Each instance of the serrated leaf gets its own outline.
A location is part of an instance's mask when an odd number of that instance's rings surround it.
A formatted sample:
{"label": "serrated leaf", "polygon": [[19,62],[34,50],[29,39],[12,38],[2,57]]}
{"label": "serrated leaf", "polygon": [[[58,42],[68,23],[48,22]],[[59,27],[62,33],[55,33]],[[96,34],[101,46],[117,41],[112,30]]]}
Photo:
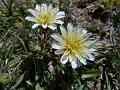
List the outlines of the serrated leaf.
{"label": "serrated leaf", "polygon": [[0,83],[3,83],[1,84],[6,85],[8,82],[9,84],[9,82],[11,79],[7,73],[3,73],[1,74],[0,75]]}

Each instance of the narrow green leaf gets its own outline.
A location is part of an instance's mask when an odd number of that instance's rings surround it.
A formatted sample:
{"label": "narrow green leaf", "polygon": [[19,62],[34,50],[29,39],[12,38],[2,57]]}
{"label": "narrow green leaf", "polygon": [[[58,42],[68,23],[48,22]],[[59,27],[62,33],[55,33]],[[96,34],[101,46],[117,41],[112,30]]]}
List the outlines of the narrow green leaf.
{"label": "narrow green leaf", "polygon": [[7,65],[8,69],[12,67],[13,67],[20,62],[21,57],[17,57],[9,62],[8,63]]}
{"label": "narrow green leaf", "polygon": [[105,73],[106,80],[107,86],[107,90],[112,90],[111,87],[109,79],[107,73]]}
{"label": "narrow green leaf", "polygon": [[21,44],[22,43],[26,53],[27,53],[27,51],[24,41],[18,36],[12,33],[12,35],[13,35],[20,40]]}
{"label": "narrow green leaf", "polygon": [[20,75],[22,76],[18,76],[20,77],[16,80],[16,84],[10,88],[14,90],[23,80],[24,76],[24,74]]}
{"label": "narrow green leaf", "polygon": [[81,78],[86,79],[84,78],[89,78],[93,77],[100,76],[100,72],[96,70],[92,70],[90,71],[84,72],[81,77]]}

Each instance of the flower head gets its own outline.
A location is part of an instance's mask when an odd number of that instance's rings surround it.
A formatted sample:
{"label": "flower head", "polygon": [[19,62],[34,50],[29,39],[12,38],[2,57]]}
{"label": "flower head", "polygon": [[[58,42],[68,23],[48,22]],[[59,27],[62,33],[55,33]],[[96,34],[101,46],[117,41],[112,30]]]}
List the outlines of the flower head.
{"label": "flower head", "polygon": [[52,8],[52,5],[51,4],[47,6],[48,5],[44,4],[38,5],[37,3],[35,10],[29,9],[27,10],[34,16],[30,17],[32,16],[28,16],[24,19],[28,19],[27,20],[35,22],[35,23],[32,27],[33,29],[39,26],[40,24],[43,28],[47,28],[48,27],[53,30],[56,29],[56,24],[63,24],[63,21],[61,20],[60,19],[64,17],[65,17],[65,13],[63,11],[59,11],[59,8]]}
{"label": "flower head", "polygon": [[77,66],[77,60],[78,60],[85,65],[87,64],[86,60],[88,59],[89,60],[94,61],[95,57],[92,55],[93,51],[95,51],[94,47],[93,49],[94,43],[94,41],[92,41],[88,38],[92,35],[90,33],[86,33],[88,32],[80,27],[73,27],[73,25],[69,23],[67,26],[67,30],[62,26],[60,27],[61,33],[63,35],[55,34],[51,35],[56,41],[56,42],[52,44],[52,48],[57,49],[57,51],[55,51],[55,54],[63,54],[61,58],[61,63],[64,64],[69,61],[71,64],[72,68],[76,68]]}

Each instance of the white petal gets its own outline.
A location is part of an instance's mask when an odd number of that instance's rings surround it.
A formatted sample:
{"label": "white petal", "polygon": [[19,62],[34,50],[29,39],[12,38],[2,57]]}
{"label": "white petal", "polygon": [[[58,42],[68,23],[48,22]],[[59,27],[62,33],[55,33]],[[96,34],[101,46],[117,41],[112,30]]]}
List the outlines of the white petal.
{"label": "white petal", "polygon": [[73,25],[70,23],[68,23],[67,28],[68,32],[71,34],[73,30]]}
{"label": "white petal", "polygon": [[65,17],[65,13],[63,11],[61,11],[59,12],[55,15],[56,20],[57,19],[59,19]]}
{"label": "white petal", "polygon": [[59,49],[55,51],[55,54],[63,54],[65,52],[61,49]]}
{"label": "white petal", "polygon": [[47,12],[47,5],[45,4],[41,4],[41,11],[43,12]]}
{"label": "white petal", "polygon": [[76,69],[77,65],[76,61],[74,60],[72,60],[71,64],[72,68]]}
{"label": "white petal", "polygon": [[59,45],[55,43],[53,43],[52,46],[52,48],[56,49],[60,49],[60,45]]}
{"label": "white petal", "polygon": [[28,9],[28,13],[29,11],[34,17],[35,15],[35,11],[31,9]]}
{"label": "white petal", "polygon": [[77,61],[77,60],[76,56],[71,56],[70,54],[69,59],[69,61],[72,62],[73,60]]}
{"label": "white petal", "polygon": [[95,59],[95,57],[91,54],[87,54],[86,57],[88,60],[94,61]]}
{"label": "white petal", "polygon": [[96,50],[92,48],[90,49],[85,48],[82,52],[84,56],[85,57],[91,55],[91,53],[94,53],[92,52]]}
{"label": "white petal", "polygon": [[87,30],[83,29],[82,32],[82,33],[87,34]]}
{"label": "white petal", "polygon": [[65,13],[63,11],[59,11],[55,16],[56,19],[59,19],[65,17]]}
{"label": "white petal", "polygon": [[29,16],[25,17],[26,20],[36,22],[34,18]]}
{"label": "white petal", "polygon": [[78,25],[77,30],[80,34],[81,37],[83,37],[87,34],[87,30],[84,29],[79,26]]}
{"label": "white petal", "polygon": [[51,11],[52,9],[52,4],[49,4],[48,9],[48,11]]}
{"label": "white petal", "polygon": [[[91,48],[92,49],[95,44],[95,41],[86,41],[85,44],[86,42],[86,47],[89,48]],[[95,49],[93,50],[89,50],[92,51],[97,51]],[[84,40],[85,40],[85,39],[84,38]]]}
{"label": "white petal", "polygon": [[73,59],[72,56],[69,56],[69,60],[71,63]]}
{"label": "white petal", "polygon": [[79,24],[76,28],[77,31],[81,33],[82,31],[82,29],[80,25]]}
{"label": "white petal", "polygon": [[39,4],[37,4],[35,10],[40,11],[41,7]]}
{"label": "white petal", "polygon": [[43,25],[42,23],[42,27],[45,29],[46,29],[48,25],[47,24]]}
{"label": "white petal", "polygon": [[67,36],[67,32],[65,28],[66,27],[60,26],[60,29],[63,37],[66,37]]}
{"label": "white petal", "polygon": [[93,53],[88,50],[85,51],[87,52],[83,51],[82,57],[83,57],[89,60],[94,61],[95,59],[95,57],[90,53]]}
{"label": "white petal", "polygon": [[65,17],[65,16],[60,15],[62,16],[57,16],[56,14],[55,19],[59,19]]}
{"label": "white petal", "polygon": [[36,23],[36,25],[35,23],[32,27],[32,29],[34,29],[40,25]]}
{"label": "white petal", "polygon": [[[79,39],[82,43],[83,36],[82,38],[81,33],[80,31],[76,31],[76,36],[78,41]],[[76,30],[75,28],[74,30]]]}
{"label": "white petal", "polygon": [[97,50],[93,48],[89,48],[91,49],[88,49],[91,54],[93,52]]}
{"label": "white petal", "polygon": [[61,61],[62,65],[63,64],[67,63],[68,59],[67,55],[65,54],[63,54],[60,61]]}
{"label": "white petal", "polygon": [[50,25],[48,25],[49,28],[53,30],[54,30],[58,27],[54,24]]}
{"label": "white petal", "polygon": [[56,15],[58,13],[59,9],[60,8],[55,8],[53,9],[52,10],[53,14]]}
{"label": "white petal", "polygon": [[57,14],[57,16],[65,16],[65,15],[64,11],[59,11]]}
{"label": "white petal", "polygon": [[84,40],[88,39],[92,34],[90,33],[84,34],[86,33],[82,33],[81,36],[81,38],[82,36]]}
{"label": "white petal", "polygon": [[54,22],[62,25],[64,22],[60,20],[57,20]]}
{"label": "white petal", "polygon": [[80,54],[76,54],[76,56],[80,61],[82,63],[85,65],[87,64],[86,59],[83,59]]}
{"label": "white petal", "polygon": [[64,41],[63,40],[61,36],[57,34],[54,34],[50,36],[53,37],[56,41],[60,42]]}

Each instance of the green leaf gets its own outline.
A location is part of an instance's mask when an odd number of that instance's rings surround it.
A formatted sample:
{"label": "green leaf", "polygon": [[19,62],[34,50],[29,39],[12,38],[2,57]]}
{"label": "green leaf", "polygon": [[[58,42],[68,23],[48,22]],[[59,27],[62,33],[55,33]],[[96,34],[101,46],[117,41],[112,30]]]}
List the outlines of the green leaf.
{"label": "green leaf", "polygon": [[16,79],[16,84],[10,88],[14,90],[20,83],[21,85],[22,80],[23,82],[24,74],[22,74],[22,76],[21,74],[17,80]]}
{"label": "green leaf", "polygon": [[42,48],[38,45],[36,45],[35,44],[34,49],[40,51],[41,49]]}
{"label": "green leaf", "polygon": [[8,82],[9,84],[9,82],[11,79],[7,73],[3,73],[1,74],[0,75],[0,83],[3,83],[1,84],[6,85]]}
{"label": "green leaf", "polygon": [[42,86],[41,88],[38,82],[36,86],[35,85],[35,90],[44,90],[44,88]]}
{"label": "green leaf", "polygon": [[107,90],[113,90],[111,88],[110,81],[106,72],[105,74],[107,86]]}
{"label": "green leaf", "polygon": [[18,89],[16,90],[25,90],[25,88],[23,87]]}
{"label": "green leaf", "polygon": [[79,89],[77,90],[84,90],[85,84],[81,83],[81,82],[78,78],[77,80],[78,84],[79,84],[77,88]]}
{"label": "green leaf", "polygon": [[5,23],[11,19],[12,17],[13,16],[8,17],[2,16],[0,16],[0,21],[4,21],[2,22]]}
{"label": "green leaf", "polygon": [[35,78],[36,82],[39,78],[39,77],[36,73]]}
{"label": "green leaf", "polygon": [[23,45],[25,51],[27,54],[27,51],[24,41],[18,36],[13,33],[11,34],[16,37]]}
{"label": "green leaf", "polygon": [[100,76],[100,72],[97,70],[92,70],[90,71],[84,72],[81,77],[81,78],[86,79],[84,78],[89,78],[93,77]]}
{"label": "green leaf", "polygon": [[21,57],[19,55],[18,57],[14,57],[16,58],[14,59],[9,62],[8,63],[7,65],[8,69],[12,67],[13,67],[20,62]]}

